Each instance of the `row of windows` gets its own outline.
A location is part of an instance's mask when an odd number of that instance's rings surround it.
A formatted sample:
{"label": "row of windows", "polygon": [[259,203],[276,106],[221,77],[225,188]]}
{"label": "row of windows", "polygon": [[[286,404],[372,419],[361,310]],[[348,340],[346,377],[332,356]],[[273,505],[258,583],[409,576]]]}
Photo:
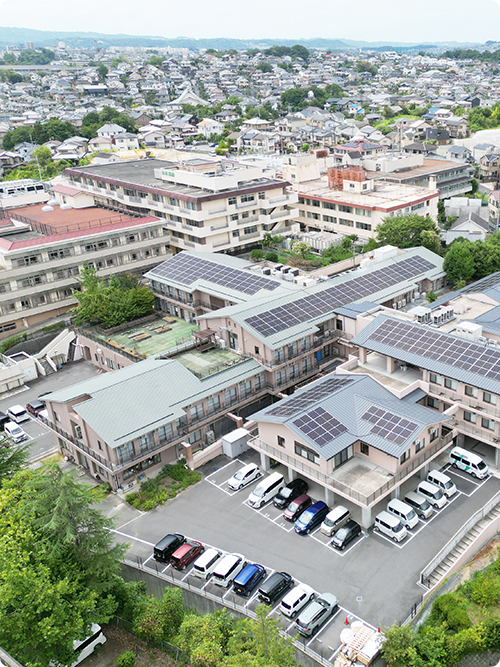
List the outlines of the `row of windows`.
{"label": "row of windows", "polygon": [[[443,377],[434,373],[430,373],[430,383],[440,385],[457,392],[457,382],[449,378]],[[482,391],[482,398],[483,402],[495,405],[497,404],[497,397],[493,393]],[[464,390],[466,395],[473,398],[479,398],[479,390],[475,387],[466,385]]]}

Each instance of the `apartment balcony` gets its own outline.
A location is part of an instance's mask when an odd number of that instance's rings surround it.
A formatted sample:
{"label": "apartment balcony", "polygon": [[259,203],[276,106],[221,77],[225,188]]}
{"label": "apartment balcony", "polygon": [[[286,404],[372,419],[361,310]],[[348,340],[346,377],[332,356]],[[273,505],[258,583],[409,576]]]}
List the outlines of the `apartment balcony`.
{"label": "apartment balcony", "polygon": [[247,443],[254,449],[265,454],[311,479],[317,481],[325,487],[347,499],[351,500],[360,506],[372,507],[419,470],[424,465],[435,457],[452,442],[456,435],[455,431],[451,431],[433,444],[427,446],[421,455],[409,460],[407,465],[397,473],[393,474],[366,459],[355,456],[328,475],[305,462],[304,458],[288,455],[284,450],[270,446],[258,437],[250,438]]}

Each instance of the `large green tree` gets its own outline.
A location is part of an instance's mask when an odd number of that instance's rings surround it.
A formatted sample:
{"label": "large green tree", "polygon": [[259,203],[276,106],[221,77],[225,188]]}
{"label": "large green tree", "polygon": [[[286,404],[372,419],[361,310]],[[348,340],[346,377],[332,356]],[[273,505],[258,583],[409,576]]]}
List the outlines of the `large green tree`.
{"label": "large green tree", "polygon": [[376,228],[377,240],[380,245],[392,245],[402,249],[424,245],[424,240],[422,236],[422,232],[427,231],[439,235],[439,230],[435,222],[428,216],[422,216],[415,214],[410,214],[406,215],[399,215],[391,217],[386,217],[382,223]]}
{"label": "large green tree", "polygon": [[475,271],[474,260],[471,249],[472,242],[462,243],[457,240],[449,248],[444,259],[443,268],[447,272],[448,279],[456,282],[461,281],[470,281],[474,276]]}

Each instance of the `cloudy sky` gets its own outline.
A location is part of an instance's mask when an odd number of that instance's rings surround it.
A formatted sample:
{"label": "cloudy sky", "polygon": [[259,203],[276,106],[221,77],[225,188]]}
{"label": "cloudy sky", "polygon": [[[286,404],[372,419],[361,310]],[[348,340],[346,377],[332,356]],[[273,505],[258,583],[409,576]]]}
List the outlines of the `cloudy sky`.
{"label": "cloudy sky", "polygon": [[242,38],[342,38],[372,41],[429,42],[443,41],[480,42],[500,39],[500,0],[376,0],[358,0],[351,2],[344,0],[264,0],[192,0],[186,3],[175,0],[149,0],[143,4],[130,0],[16,0],[0,0],[0,24],[5,27],[22,27],[46,30],[83,31],[174,37],[183,36],[199,38],[231,37]]}

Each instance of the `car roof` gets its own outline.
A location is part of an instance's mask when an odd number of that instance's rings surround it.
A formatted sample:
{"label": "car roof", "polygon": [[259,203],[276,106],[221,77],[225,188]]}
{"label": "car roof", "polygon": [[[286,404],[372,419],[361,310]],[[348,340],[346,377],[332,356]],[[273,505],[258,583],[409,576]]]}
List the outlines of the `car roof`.
{"label": "car roof", "polygon": [[307,511],[311,512],[312,511],[316,512],[328,507],[324,501],[317,501],[309,507]]}
{"label": "car roof", "polygon": [[300,495],[292,501],[292,503],[301,504],[311,498],[306,494],[302,494]]}

